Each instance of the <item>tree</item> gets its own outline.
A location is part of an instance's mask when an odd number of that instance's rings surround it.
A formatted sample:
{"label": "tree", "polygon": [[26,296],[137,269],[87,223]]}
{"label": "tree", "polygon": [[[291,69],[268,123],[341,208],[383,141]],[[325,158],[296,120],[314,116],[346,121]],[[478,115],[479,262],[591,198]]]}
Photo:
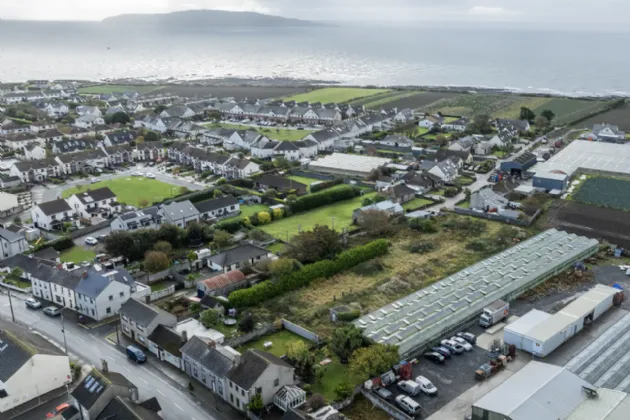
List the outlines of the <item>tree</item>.
{"label": "tree", "polygon": [[21,278],[23,274],[23,270],[19,267],[15,267],[11,270],[10,275],[13,279],[17,280]]}
{"label": "tree", "polygon": [[214,242],[220,247],[218,248],[223,248],[229,246],[232,242],[232,235],[226,231],[224,230],[218,230],[214,232]]}
{"label": "tree", "polygon": [[154,108],[154,112],[157,114],[159,114],[166,109],[167,109],[167,106],[163,105],[159,105]]}
{"label": "tree", "polygon": [[538,115],[534,120],[535,127],[536,126],[540,128],[545,128],[549,126],[550,122],[547,118],[541,115]]}
{"label": "tree", "polygon": [[301,264],[297,260],[289,258],[280,258],[269,263],[269,270],[270,274],[276,278],[280,278],[286,275],[293,273],[301,268]]}
{"label": "tree", "polygon": [[107,254],[115,256],[123,256],[128,258],[132,255],[134,247],[134,240],[130,232],[121,230],[119,231],[115,231],[108,235],[105,240],[105,247]]}
{"label": "tree", "polygon": [[179,188],[179,195],[184,195],[190,193],[191,191],[190,189],[184,186],[183,186]]}
{"label": "tree", "polygon": [[441,147],[446,145],[447,141],[447,137],[444,134],[440,134],[436,136],[435,140],[437,144]]}
{"label": "tree", "polygon": [[256,393],[250,400],[250,402],[248,405],[248,410],[254,413],[255,414],[259,414],[263,411],[264,405],[261,394]]}
{"label": "tree", "polygon": [[313,263],[325,259],[333,259],[338,253],[342,251],[343,247],[338,233],[325,225],[317,225],[310,231],[304,231],[293,237],[291,241],[291,245],[288,249],[287,256],[295,259],[304,264]]}
{"label": "tree", "polygon": [[149,202],[147,199],[143,199],[139,201],[139,206],[142,208],[148,207],[150,203]]}
{"label": "tree", "polygon": [[492,132],[492,127],[490,123],[490,117],[486,114],[482,114],[474,117],[472,129],[475,132],[483,134],[487,134]]}
{"label": "tree", "polygon": [[275,189],[271,188],[269,188],[262,194],[263,198],[272,199],[276,197],[277,196],[277,192]]}
{"label": "tree", "polygon": [[193,251],[189,251],[187,255],[187,260],[190,261],[195,261],[197,258],[197,254]]}
{"label": "tree", "polygon": [[157,251],[150,251],[145,255],[144,265],[144,269],[150,273],[156,273],[164,270],[168,268],[170,264],[168,257],[165,253]]}
{"label": "tree", "polygon": [[157,241],[153,247],[154,250],[169,255],[172,251],[172,245],[169,243],[165,241]]}
{"label": "tree", "polygon": [[271,222],[271,216],[268,212],[264,211],[260,211],[262,212],[257,213],[257,218],[260,225],[262,225],[267,224]]}
{"label": "tree", "polygon": [[179,248],[181,245],[182,233],[183,233],[182,229],[172,224],[164,223],[166,224],[162,224],[157,232],[157,240],[165,241],[171,244],[175,248]]}
{"label": "tree", "polygon": [[118,112],[117,112],[110,117],[110,122],[113,123],[126,124],[130,122],[130,118],[128,114],[122,111]]}
{"label": "tree", "polygon": [[329,341],[329,347],[333,352],[339,356],[342,363],[347,363],[354,352],[361,347],[363,343],[363,339],[361,331],[354,325],[351,324],[343,327],[337,328],[333,331]]}
{"label": "tree", "polygon": [[546,109],[541,112],[540,115],[544,117],[550,122],[555,118],[555,114],[553,111]]}
{"label": "tree", "polygon": [[381,374],[391,369],[394,364],[400,359],[398,352],[397,346],[388,345],[377,343],[367,347],[357,349],[350,358],[350,371],[358,376],[362,379],[367,379]]}
{"label": "tree", "polygon": [[198,302],[192,302],[189,307],[189,311],[194,314],[199,313],[201,310],[201,304]]}
{"label": "tree", "polygon": [[253,316],[250,312],[243,317],[239,323],[239,330],[243,332],[249,332],[253,331],[255,324]]}
{"label": "tree", "polygon": [[258,242],[261,242],[267,239],[268,237],[266,233],[260,230],[256,229],[252,229],[248,234],[249,239],[251,239]]}
{"label": "tree", "polygon": [[369,197],[367,197],[362,200],[362,206],[364,207],[373,204],[373,200]]}
{"label": "tree", "polygon": [[534,112],[530,109],[526,107],[521,107],[520,114],[520,119],[522,120],[526,120],[530,122],[534,120],[536,116]]}
{"label": "tree", "polygon": [[352,386],[346,381],[340,383],[336,386],[334,390],[337,400],[344,400],[348,398],[352,395]]}
{"label": "tree", "polygon": [[220,111],[216,110],[208,110],[210,111],[206,111],[206,113],[210,119],[217,120],[221,120],[222,116]]}
{"label": "tree", "polygon": [[203,227],[200,223],[196,222],[191,222],[187,227],[185,232],[186,238],[189,244],[200,245],[201,242],[203,242],[204,235],[204,231]]}
{"label": "tree", "polygon": [[311,410],[316,411],[325,406],[326,405],[324,397],[320,394],[313,394],[308,400],[306,404]]}
{"label": "tree", "polygon": [[458,193],[458,189],[455,187],[446,187],[444,190],[444,196],[447,197],[453,197],[457,195]]}
{"label": "tree", "polygon": [[226,184],[227,180],[223,177],[219,178],[216,182],[216,185],[220,186]]}
{"label": "tree", "polygon": [[314,378],[314,369],[315,361],[313,356],[304,342],[305,341],[299,340],[290,343],[287,349],[287,357],[292,365],[295,367],[295,373],[307,382],[312,382]]}
{"label": "tree", "polygon": [[147,142],[159,141],[160,139],[160,135],[155,132],[151,131],[149,131],[143,135],[144,139]]}
{"label": "tree", "polygon": [[207,328],[211,328],[217,325],[219,321],[220,316],[218,312],[214,310],[210,309],[209,309],[202,312],[199,319],[202,324]]}
{"label": "tree", "polygon": [[374,237],[390,235],[393,231],[393,227],[388,213],[375,209],[362,212],[361,217],[360,226],[363,227],[367,234]]}
{"label": "tree", "polygon": [[284,169],[289,167],[290,166],[290,162],[283,156],[280,156],[273,161],[274,166],[279,169]]}

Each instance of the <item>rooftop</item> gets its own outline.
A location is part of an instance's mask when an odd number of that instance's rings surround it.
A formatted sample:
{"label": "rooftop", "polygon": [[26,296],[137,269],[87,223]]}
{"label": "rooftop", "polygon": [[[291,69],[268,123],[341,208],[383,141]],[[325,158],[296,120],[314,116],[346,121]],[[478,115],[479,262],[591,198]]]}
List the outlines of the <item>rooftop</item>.
{"label": "rooftop", "polygon": [[548,161],[537,164],[529,170],[537,173],[550,172],[556,170],[562,171],[570,176],[580,169],[587,171],[595,171],[607,173],[614,173],[630,175],[630,146],[622,144],[576,140],[550,158]]}
{"label": "rooftop", "polygon": [[501,253],[466,268],[424,289],[419,290],[358,319],[354,324],[362,329],[365,336],[382,343],[398,345],[401,355],[408,354],[438,339],[444,331],[479,314],[485,306],[497,300],[514,298],[541,279],[550,277],[558,268],[591,254],[598,250],[598,241],[556,230],[550,229]]}
{"label": "rooftop", "polygon": [[312,162],[310,165],[313,169],[321,168],[332,169],[349,170],[368,173],[372,170],[390,163],[392,160],[388,158],[383,158],[359,155],[338,153],[333,153],[332,155],[326,156],[317,160]]}

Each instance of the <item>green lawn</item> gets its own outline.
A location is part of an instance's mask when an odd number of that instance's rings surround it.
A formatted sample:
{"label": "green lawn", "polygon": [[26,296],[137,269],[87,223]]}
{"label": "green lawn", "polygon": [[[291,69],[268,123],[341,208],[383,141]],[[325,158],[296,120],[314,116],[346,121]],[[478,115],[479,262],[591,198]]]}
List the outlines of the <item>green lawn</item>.
{"label": "green lawn", "polygon": [[470,201],[466,201],[462,203],[456,206],[458,207],[467,209],[470,208]]}
{"label": "green lawn", "polygon": [[280,253],[284,252],[285,248],[285,244],[281,242],[276,242],[269,246],[267,246],[267,248],[268,250],[273,253]]}
{"label": "green lawn", "polygon": [[314,131],[312,130],[302,130],[282,128],[276,128],[254,127],[239,124],[219,123],[220,124],[215,123],[211,124],[204,124],[208,127],[217,127],[219,126],[227,129],[240,130],[254,129],[263,135],[273,140],[288,141],[298,141]]}
{"label": "green lawn", "polygon": [[155,292],[160,291],[166,289],[172,285],[174,284],[174,282],[166,281],[162,280],[155,283],[150,284],[151,292]]}
{"label": "green lawn", "polygon": [[332,227],[334,218],[334,228],[339,231],[345,227],[350,227],[352,224],[352,212],[356,209],[362,207],[362,203],[363,199],[375,193],[372,193],[339,202],[331,205],[325,206],[303,213],[288,217],[264,226],[258,227],[272,236],[286,240],[288,235],[289,239],[300,231],[305,231],[310,230],[316,225],[326,225]]}
{"label": "green lawn", "polygon": [[118,202],[139,207],[141,202],[146,200],[150,206],[153,202],[162,201],[171,197],[178,195],[180,191],[180,187],[152,179],[148,179],[143,177],[122,177],[117,179],[107,180],[81,187],[76,187],[63,191],[63,197],[66,198],[77,193],[104,187],[108,187],[117,195]]}
{"label": "green lawn", "polygon": [[498,150],[493,152],[492,151],[492,155],[498,157],[500,159],[502,159],[506,157],[507,155],[506,151]]}
{"label": "green lawn", "polygon": [[21,279],[15,279],[7,277],[3,281],[3,283],[9,284],[22,289],[26,289],[31,287],[32,286],[30,282],[29,281],[25,281]]}
{"label": "green lawn", "polygon": [[287,178],[297,182],[304,184],[308,186],[312,183],[319,182],[323,181],[322,180],[314,178],[310,178],[299,176],[293,175],[286,176],[286,178]]}
{"label": "green lawn", "polygon": [[150,86],[142,85],[138,86],[130,85],[100,85],[98,86],[94,86],[79,88],[78,90],[80,94],[99,94],[120,93],[129,91],[141,93],[144,93],[156,90],[162,88],[162,86]]}
{"label": "green lawn", "polygon": [[67,262],[80,263],[84,261],[93,261],[96,255],[95,253],[80,246],[75,246],[62,252],[60,256],[62,262]]}
{"label": "green lawn", "polygon": [[240,205],[241,215],[237,217],[249,217],[262,211],[269,211],[269,207],[268,205],[260,204],[257,204],[253,205]]}
{"label": "green lawn", "polygon": [[443,189],[439,189],[441,190],[433,191],[428,192],[428,195],[439,196],[444,196],[444,191]]}
{"label": "green lawn", "polygon": [[416,135],[420,136],[421,135],[427,134],[430,130],[428,128],[417,126],[415,131]]}
{"label": "green lawn", "polygon": [[350,88],[330,87],[332,88],[323,88],[285,98],[285,100],[293,100],[297,102],[310,101],[308,102],[335,103],[341,103],[353,100],[372,96],[384,93],[389,91],[389,89]]}
{"label": "green lawn", "polygon": [[421,198],[416,198],[404,204],[401,206],[405,209],[414,209],[420,207],[424,205],[432,204],[434,202],[432,201],[427,199]]}
{"label": "green lawn", "polygon": [[[340,383],[347,382],[353,386],[357,384],[357,380],[349,373],[349,364],[341,364],[340,360],[336,355],[332,357],[331,356],[332,362],[324,366],[324,375],[321,380],[318,381],[312,385],[312,389],[313,393],[321,394],[329,403],[336,399],[335,389]],[[319,363],[320,359],[315,361]]]}
{"label": "green lawn", "polygon": [[[237,348],[236,350],[242,353],[251,348],[266,351],[279,357],[286,354],[289,344],[295,341],[304,341],[306,345],[310,345],[309,341],[287,330],[283,329],[273,334],[264,336],[257,340],[249,342],[244,345]],[[271,341],[273,344],[271,348],[265,350],[264,345],[266,341]]]}
{"label": "green lawn", "polygon": [[475,180],[469,177],[464,176],[460,176],[455,180],[458,182],[463,186],[467,186],[472,184]]}

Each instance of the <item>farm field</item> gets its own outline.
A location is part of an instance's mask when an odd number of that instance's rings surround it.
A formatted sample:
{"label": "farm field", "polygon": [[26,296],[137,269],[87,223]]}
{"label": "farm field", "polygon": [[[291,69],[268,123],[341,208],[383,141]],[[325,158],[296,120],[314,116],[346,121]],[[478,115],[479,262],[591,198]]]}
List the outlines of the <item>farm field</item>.
{"label": "farm field", "polygon": [[440,111],[444,114],[449,115],[460,115],[469,117],[480,114],[485,114],[492,115],[505,109],[515,106],[523,101],[522,97],[515,95],[483,94],[462,94],[441,100],[427,107],[425,110],[432,113]]}
{"label": "farm field", "polygon": [[67,262],[80,263],[84,261],[92,261],[96,255],[95,253],[80,246],[75,246],[61,252],[60,256],[61,262]]}
{"label": "farm field", "polygon": [[202,95],[218,97],[218,98],[233,97],[237,100],[242,100],[246,98],[253,99],[253,98],[262,99],[293,95],[308,91],[309,89],[305,87],[281,86],[225,86],[221,85],[215,86],[194,86],[173,85],[169,86],[165,86],[154,93],[170,93],[186,97]]}
{"label": "farm field", "polygon": [[136,86],[132,85],[99,85],[97,86],[84,87],[78,89],[79,94],[100,94],[119,93],[131,91],[133,92],[137,92],[141,94],[156,91],[162,89],[162,86],[148,85],[140,85]]}
{"label": "farm field", "polygon": [[84,186],[80,186],[69,189],[63,191],[63,198],[66,198],[74,194],[105,187],[109,187],[116,195],[119,202],[129,205],[140,207],[142,202],[145,201],[150,205],[154,202],[163,200],[179,194],[180,187],[169,184],[153,179],[149,179],[142,177],[123,177],[120,178],[102,181],[97,183]]}
{"label": "farm field", "polygon": [[[391,108],[396,107],[399,109],[409,108],[424,111],[437,102],[456,97],[459,94],[446,92],[422,92],[411,96],[398,98],[386,104],[386,108]],[[380,109],[380,106],[376,107]],[[453,115],[459,115],[458,113]]]}
{"label": "farm field", "polygon": [[622,179],[607,177],[590,177],[585,180],[572,195],[572,199],[579,202],[615,209],[630,211],[630,181]]}
{"label": "farm field", "polygon": [[281,128],[274,128],[254,127],[241,124],[217,123],[207,124],[206,127],[217,127],[219,126],[227,129],[240,130],[254,130],[272,140],[287,141],[298,141],[314,131],[315,130],[301,130]]}
{"label": "farm field", "polygon": [[294,215],[258,228],[277,238],[285,240],[289,239],[301,231],[311,230],[316,225],[322,225],[333,226],[337,231],[341,231],[341,229],[352,225],[352,212],[356,209],[361,207],[363,199],[374,194],[368,194],[315,209],[307,212]]}
{"label": "farm field", "polygon": [[630,132],[630,107],[626,105],[625,107],[617,109],[613,109],[598,115],[590,117],[582,121],[575,125],[576,127],[581,128],[592,129],[593,125],[604,123],[618,125],[620,130]]}
{"label": "farm field", "polygon": [[288,97],[284,100],[293,100],[297,102],[307,101],[312,102],[331,103],[329,102],[339,103],[348,102],[356,99],[368,97],[388,92],[391,90],[387,89],[354,88],[330,87],[328,88],[322,88]]}
{"label": "farm field", "polygon": [[532,109],[538,115],[541,111],[545,109],[549,109],[546,105],[553,100],[551,98],[537,97],[521,97],[521,101],[513,103],[513,104],[494,113],[492,116],[496,118],[515,119],[519,119],[520,115],[520,111],[521,107],[526,107]]}
{"label": "farm field", "polygon": [[390,107],[392,103],[396,103],[402,100],[410,98],[414,98],[418,96],[423,94],[423,92],[417,91],[402,91],[384,98],[369,98],[373,99],[363,105],[369,109],[376,109],[380,108],[384,106]]}
{"label": "farm field", "polygon": [[536,108],[531,108],[537,115],[546,110],[552,110],[556,116],[553,121],[553,124],[558,125],[566,124],[590,114],[602,110],[607,103],[603,101],[598,101],[582,100],[563,98],[556,98],[548,100],[548,102]]}

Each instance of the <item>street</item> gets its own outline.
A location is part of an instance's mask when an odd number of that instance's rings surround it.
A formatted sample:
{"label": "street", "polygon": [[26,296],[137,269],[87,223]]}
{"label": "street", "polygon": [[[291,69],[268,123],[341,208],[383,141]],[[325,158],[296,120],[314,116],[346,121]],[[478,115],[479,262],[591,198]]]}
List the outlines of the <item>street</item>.
{"label": "street", "polygon": [[[93,330],[86,329],[76,324],[74,312],[66,311],[68,314],[65,320],[66,340],[69,355],[73,361],[87,364],[100,368],[102,364],[100,360],[107,360],[110,370],[123,374],[138,387],[140,400],[144,400],[156,396],[162,407],[162,414],[165,420],[178,420],[182,419],[199,420],[223,420],[229,418],[217,413],[213,415],[208,414],[199,402],[194,400],[184,387],[174,381],[149,364],[137,365],[128,360],[125,354]],[[26,325],[55,343],[59,348],[64,349],[64,337],[62,331],[62,321],[60,317],[52,318],[43,314],[41,310],[36,311],[26,308],[22,296],[18,297],[12,294],[13,307],[16,321]],[[4,291],[0,296],[0,316],[11,321],[11,314],[8,295]]]}

